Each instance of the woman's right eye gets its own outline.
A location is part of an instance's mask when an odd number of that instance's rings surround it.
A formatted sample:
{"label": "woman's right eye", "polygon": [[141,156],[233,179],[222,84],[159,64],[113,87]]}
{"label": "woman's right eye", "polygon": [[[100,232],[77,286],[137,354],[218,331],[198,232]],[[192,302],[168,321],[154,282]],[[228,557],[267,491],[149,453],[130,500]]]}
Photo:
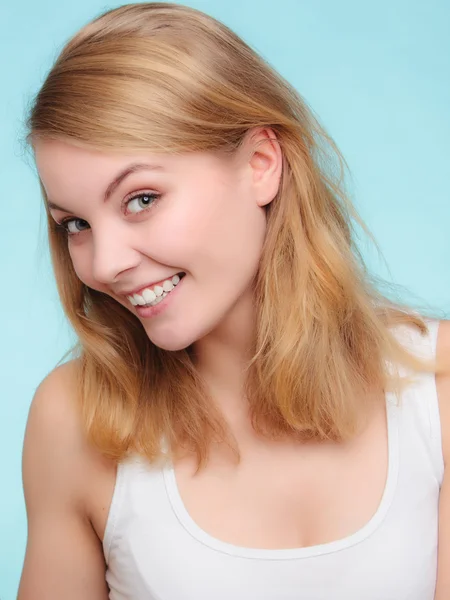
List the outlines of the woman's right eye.
{"label": "woman's right eye", "polygon": [[56,224],[60,227],[69,235],[74,235],[82,232],[84,230],[77,229],[75,228],[71,229],[71,225],[82,224],[81,226],[87,225],[89,228],[89,224],[85,220],[77,218],[67,218]]}

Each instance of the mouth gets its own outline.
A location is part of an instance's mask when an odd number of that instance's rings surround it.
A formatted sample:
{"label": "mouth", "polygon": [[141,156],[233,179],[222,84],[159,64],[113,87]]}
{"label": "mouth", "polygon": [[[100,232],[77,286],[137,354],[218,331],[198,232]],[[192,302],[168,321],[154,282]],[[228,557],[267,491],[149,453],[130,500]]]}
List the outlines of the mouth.
{"label": "mouth", "polygon": [[186,274],[185,272],[180,272],[170,278],[163,281],[156,285],[144,289],[138,294],[127,296],[127,300],[137,309],[144,308],[153,307],[157,305],[169,295],[179,284]]}

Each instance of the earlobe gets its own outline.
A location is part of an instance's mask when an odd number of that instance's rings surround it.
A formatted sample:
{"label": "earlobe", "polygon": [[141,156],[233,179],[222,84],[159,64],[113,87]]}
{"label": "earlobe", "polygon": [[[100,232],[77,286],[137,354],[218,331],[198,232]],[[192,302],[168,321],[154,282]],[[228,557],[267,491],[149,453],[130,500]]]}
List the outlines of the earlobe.
{"label": "earlobe", "polygon": [[258,206],[263,207],[270,203],[275,197],[278,191],[281,179],[282,169],[282,152],[275,132],[270,128],[260,128],[251,136],[251,156],[249,162],[252,175],[252,184],[255,194],[255,198]]}

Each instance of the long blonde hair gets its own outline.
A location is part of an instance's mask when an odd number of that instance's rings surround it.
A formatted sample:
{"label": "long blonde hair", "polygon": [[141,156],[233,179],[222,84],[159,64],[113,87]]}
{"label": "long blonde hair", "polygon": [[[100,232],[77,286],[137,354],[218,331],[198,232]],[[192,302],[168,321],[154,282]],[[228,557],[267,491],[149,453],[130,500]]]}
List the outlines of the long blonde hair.
{"label": "long blonde hair", "polygon": [[[255,430],[271,438],[283,436],[344,440],[356,433],[359,415],[374,385],[399,392],[404,384],[396,370],[388,372],[385,360],[415,370],[438,370],[438,365],[411,355],[392,333],[393,325],[412,326],[425,333],[424,315],[388,298],[376,287],[377,279],[369,273],[355,242],[355,222],[375,242],[345,193],[343,173],[347,164],[299,93],[229,28],[201,12],[178,4],[139,2],[108,11],[82,28],[64,47],[34,100],[28,123],[28,142],[39,137],[62,139],[81,146],[112,152],[145,151],[152,152],[235,151],[251,127],[268,126],[275,132],[283,152],[283,173],[279,192],[267,209],[267,234],[254,287],[256,318],[254,356],[248,365],[246,393]],[[211,441],[225,440],[239,457],[238,446],[193,364],[190,348],[172,353],[152,345],[138,319],[110,297],[85,286],[75,275],[64,234],[57,228],[47,209],[49,239],[54,270],[63,308],[80,341],[70,351],[79,364],[79,395],[84,424],[89,439],[106,455],[117,460],[134,451],[153,460],[160,456],[162,436],[168,441],[169,455],[183,448],[196,452],[200,467],[207,462]]]}

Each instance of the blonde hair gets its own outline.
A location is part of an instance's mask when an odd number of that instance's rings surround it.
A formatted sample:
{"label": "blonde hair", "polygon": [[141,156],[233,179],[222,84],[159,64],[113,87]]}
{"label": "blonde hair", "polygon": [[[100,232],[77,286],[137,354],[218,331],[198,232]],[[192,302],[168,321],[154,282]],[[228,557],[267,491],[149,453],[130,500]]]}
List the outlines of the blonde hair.
{"label": "blonde hair", "polygon": [[[34,100],[28,121],[29,139],[54,138],[109,152],[139,151],[176,153],[198,151],[235,152],[251,127],[268,126],[275,132],[283,153],[283,172],[279,192],[267,209],[267,233],[254,288],[256,316],[254,356],[248,365],[246,393],[255,430],[271,438],[288,437],[345,440],[356,433],[361,411],[375,386],[398,393],[405,383],[396,370],[388,372],[385,360],[416,370],[438,370],[438,365],[409,353],[393,334],[392,325],[412,326],[425,334],[424,315],[387,298],[377,288],[356,245],[353,221],[374,241],[343,189],[344,158],[297,91],[229,28],[201,12],[178,4],[139,2],[108,11],[82,28],[64,47]],[[138,319],[109,296],[88,288],[76,276],[70,258],[65,235],[57,228],[47,209],[49,240],[54,271],[63,308],[80,341],[70,351],[79,363],[79,394],[83,420],[89,439],[106,455],[117,460],[134,451],[153,460],[161,455],[161,438],[166,437],[170,457],[183,448],[195,451],[201,468],[207,461],[212,440],[225,440],[239,457],[238,447],[194,365],[190,348],[172,353],[152,345]],[[339,176],[333,173],[333,156],[339,160]]]}

